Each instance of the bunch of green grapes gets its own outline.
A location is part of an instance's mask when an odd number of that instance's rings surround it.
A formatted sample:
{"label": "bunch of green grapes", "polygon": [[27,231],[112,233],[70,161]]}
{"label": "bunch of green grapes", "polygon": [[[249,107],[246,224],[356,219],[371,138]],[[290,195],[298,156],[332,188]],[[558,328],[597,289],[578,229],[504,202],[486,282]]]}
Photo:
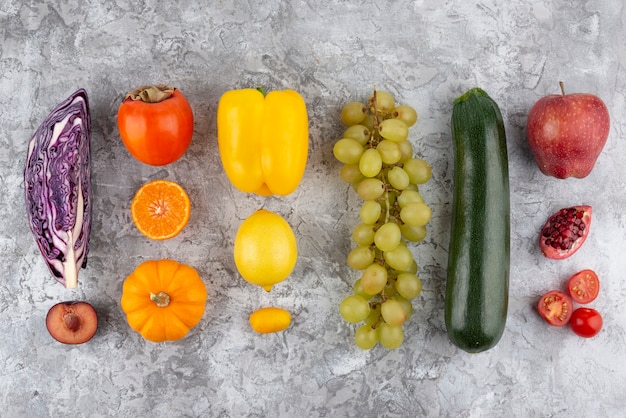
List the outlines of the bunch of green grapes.
{"label": "bunch of green grapes", "polygon": [[348,255],[347,262],[350,267],[361,272],[360,277],[354,284],[352,293],[340,303],[340,313],[345,321],[362,324],[356,329],[354,338],[357,346],[363,349],[372,349],[378,343],[391,350],[400,346],[404,339],[403,323],[413,314],[412,300],[420,294],[423,285],[417,274],[418,267],[406,242],[418,242],[424,239],[427,232],[426,227],[432,213],[419,191],[418,185],[426,183],[431,177],[432,171],[430,166],[425,160],[413,157],[413,147],[408,138],[409,128],[417,122],[417,113],[412,107],[405,105],[396,105],[394,97],[388,92],[374,90],[367,103],[349,102],[342,108],[341,119],[347,127],[342,138],[337,141],[333,149],[335,157],[344,164],[340,174],[343,180],[351,184],[363,203],[359,211],[360,223],[352,230],[352,239],[356,245]]}

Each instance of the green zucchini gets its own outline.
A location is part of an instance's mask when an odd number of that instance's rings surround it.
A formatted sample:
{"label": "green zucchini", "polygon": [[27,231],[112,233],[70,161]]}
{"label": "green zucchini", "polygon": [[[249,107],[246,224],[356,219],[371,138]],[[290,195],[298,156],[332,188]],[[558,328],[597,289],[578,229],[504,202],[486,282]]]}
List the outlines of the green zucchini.
{"label": "green zucchini", "polygon": [[504,125],[499,107],[482,89],[474,88],[454,100],[452,116],[452,132],[455,148],[453,201],[445,302],[445,324],[448,335],[453,344],[465,351],[472,353],[482,352],[496,345],[503,334],[507,317],[510,259],[510,201],[507,146]]}

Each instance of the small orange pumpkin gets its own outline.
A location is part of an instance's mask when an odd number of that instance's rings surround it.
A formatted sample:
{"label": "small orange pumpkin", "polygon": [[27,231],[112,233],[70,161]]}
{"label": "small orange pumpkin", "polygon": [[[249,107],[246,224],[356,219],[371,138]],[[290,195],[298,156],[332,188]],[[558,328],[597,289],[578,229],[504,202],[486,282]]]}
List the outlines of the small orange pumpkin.
{"label": "small orange pumpkin", "polygon": [[144,261],[124,280],[121,302],[121,306],[126,315],[128,323],[132,329],[138,332],[146,339],[154,342],[173,341],[183,338],[200,320],[204,314],[207,295],[206,286],[195,269],[189,266],[170,259]]}

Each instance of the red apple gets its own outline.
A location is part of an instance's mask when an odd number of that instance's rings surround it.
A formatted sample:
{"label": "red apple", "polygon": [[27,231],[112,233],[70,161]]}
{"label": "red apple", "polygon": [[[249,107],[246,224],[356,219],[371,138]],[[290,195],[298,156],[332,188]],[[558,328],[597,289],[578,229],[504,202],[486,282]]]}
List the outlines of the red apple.
{"label": "red apple", "polygon": [[65,344],[80,344],[86,342],[92,338],[96,332],[98,320],[95,309],[88,302],[72,302],[60,302],[51,307],[46,317],[46,326],[51,336],[56,340]]}
{"label": "red apple", "polygon": [[561,84],[562,95],[555,94],[546,96],[537,101],[531,109],[528,116],[526,133],[528,142],[537,164],[543,174],[561,179],[570,177],[583,178],[590,174],[607,140],[610,126],[610,119],[607,107],[601,99],[593,94],[585,93],[565,94],[562,82]]}

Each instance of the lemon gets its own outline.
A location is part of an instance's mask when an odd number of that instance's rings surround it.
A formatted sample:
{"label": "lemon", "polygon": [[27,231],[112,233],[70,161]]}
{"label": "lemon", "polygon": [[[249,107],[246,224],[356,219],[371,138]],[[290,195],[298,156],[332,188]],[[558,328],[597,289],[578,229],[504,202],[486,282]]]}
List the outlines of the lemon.
{"label": "lemon", "polygon": [[269,292],[274,285],[286,279],[294,269],[297,257],[297,246],[294,232],[286,220],[279,215],[264,209],[260,209],[247,218],[240,226],[237,232],[234,243],[234,258],[237,269],[243,278],[251,284],[260,286]]}

